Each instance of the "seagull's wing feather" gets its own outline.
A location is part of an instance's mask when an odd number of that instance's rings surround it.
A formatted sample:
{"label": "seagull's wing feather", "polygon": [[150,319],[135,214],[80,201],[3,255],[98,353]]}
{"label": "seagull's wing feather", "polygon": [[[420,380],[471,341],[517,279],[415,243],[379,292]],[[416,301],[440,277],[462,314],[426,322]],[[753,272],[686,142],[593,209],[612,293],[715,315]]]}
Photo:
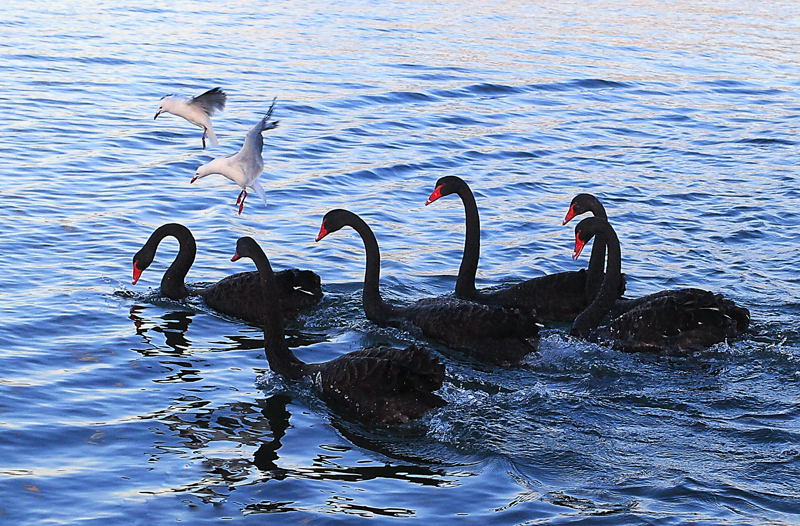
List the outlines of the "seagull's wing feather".
{"label": "seagull's wing feather", "polygon": [[202,109],[207,115],[211,116],[217,111],[223,110],[227,99],[227,94],[217,86],[193,98],[189,102],[190,105],[194,105]]}
{"label": "seagull's wing feather", "polygon": [[261,134],[263,131],[273,129],[277,127],[279,121],[269,121],[275,106],[275,99],[274,99],[268,111],[262,119],[248,131],[243,145],[239,153],[243,157],[250,157],[261,156],[263,145],[263,138]]}

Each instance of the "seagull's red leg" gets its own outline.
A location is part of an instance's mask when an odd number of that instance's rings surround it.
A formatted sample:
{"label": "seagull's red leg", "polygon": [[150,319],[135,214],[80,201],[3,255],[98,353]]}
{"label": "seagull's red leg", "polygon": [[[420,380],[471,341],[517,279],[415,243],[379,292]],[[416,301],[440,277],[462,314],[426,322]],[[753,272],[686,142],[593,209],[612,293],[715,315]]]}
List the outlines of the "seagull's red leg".
{"label": "seagull's red leg", "polygon": [[206,136],[207,128],[205,127],[203,127],[202,144],[204,150],[206,147]]}
{"label": "seagull's red leg", "polygon": [[242,191],[243,197],[240,202],[239,207],[238,214],[241,215],[244,206],[245,200],[248,194],[244,188]]}
{"label": "seagull's red leg", "polygon": [[236,204],[239,205],[242,200],[242,196],[245,192],[244,188],[240,193],[237,198]]}

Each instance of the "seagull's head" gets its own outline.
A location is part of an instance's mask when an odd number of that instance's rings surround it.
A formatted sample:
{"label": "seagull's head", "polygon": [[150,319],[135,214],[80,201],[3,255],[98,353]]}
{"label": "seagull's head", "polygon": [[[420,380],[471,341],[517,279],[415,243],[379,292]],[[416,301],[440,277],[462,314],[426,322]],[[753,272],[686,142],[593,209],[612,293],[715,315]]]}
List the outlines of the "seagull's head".
{"label": "seagull's head", "polygon": [[194,176],[190,182],[192,183],[196,181],[197,179],[202,178],[214,173],[217,173],[213,165],[215,160],[210,161],[210,162],[200,166],[196,170]]}
{"label": "seagull's head", "polygon": [[157,111],[153,119],[156,120],[159,115],[165,112],[171,112],[171,108],[174,97],[173,95],[169,95],[162,97],[159,103]]}

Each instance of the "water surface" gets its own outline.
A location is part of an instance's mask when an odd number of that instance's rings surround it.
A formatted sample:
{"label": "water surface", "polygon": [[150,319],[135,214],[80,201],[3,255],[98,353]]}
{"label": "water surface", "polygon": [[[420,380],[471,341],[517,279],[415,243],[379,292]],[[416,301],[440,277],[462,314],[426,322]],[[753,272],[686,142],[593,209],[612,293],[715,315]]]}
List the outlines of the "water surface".
{"label": "water surface", "polygon": [[[14,0],[0,8],[0,161],[0,522],[11,524],[209,523],[224,518],[254,525],[268,519],[319,524],[368,518],[485,523],[695,524],[792,524],[800,521],[800,332],[798,129],[798,5],[793,2],[637,2],[635,8],[582,2],[390,3],[138,3],[25,3]],[[479,366],[432,346],[446,363],[445,407],[409,427],[369,430],[338,418],[305,386],[288,383],[266,371],[260,329],[215,314],[199,303],[161,299],[156,287],[177,246],[166,241],[138,286],[130,286],[131,256],[158,225],[177,220],[193,230],[200,250],[188,281],[205,283],[251,267],[249,262],[229,263],[238,236],[251,235],[261,242],[276,267],[314,268],[323,278],[326,300],[293,324],[290,334],[302,359],[321,361],[375,342],[410,343],[416,336],[371,325],[359,309],[364,250],[352,230],[313,243],[323,214],[339,206],[360,214],[373,226],[382,248],[384,296],[398,302],[451,292],[463,242],[463,209],[455,197],[422,206],[439,176],[461,175],[475,191],[483,222],[479,284],[492,285],[586,265],[571,260],[572,229],[560,224],[572,196],[581,191],[600,195],[621,238],[630,296],[672,287],[699,286],[724,293],[752,310],[754,334],[685,358],[626,354],[572,340],[560,328],[546,330],[540,353],[515,370]],[[235,215],[236,186],[218,176],[188,184],[198,164],[237,151],[245,133],[277,95],[280,127],[264,136],[266,207],[252,195],[242,216]],[[153,120],[159,97],[169,93],[195,95],[215,85],[229,92],[228,108],[215,121],[220,147],[202,151],[199,130],[172,115]]]}

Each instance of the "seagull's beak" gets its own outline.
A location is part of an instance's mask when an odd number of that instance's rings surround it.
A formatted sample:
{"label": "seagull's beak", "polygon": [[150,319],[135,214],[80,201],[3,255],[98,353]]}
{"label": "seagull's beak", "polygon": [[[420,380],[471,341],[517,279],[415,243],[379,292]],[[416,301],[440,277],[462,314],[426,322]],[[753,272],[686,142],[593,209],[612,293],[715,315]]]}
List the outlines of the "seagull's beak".
{"label": "seagull's beak", "polygon": [[196,175],[191,179],[190,184],[195,182],[195,181],[200,177]]}
{"label": "seagull's beak", "polygon": [[162,110],[158,110],[160,111],[157,111],[154,117],[154,120],[156,120],[158,116],[162,113]]}

